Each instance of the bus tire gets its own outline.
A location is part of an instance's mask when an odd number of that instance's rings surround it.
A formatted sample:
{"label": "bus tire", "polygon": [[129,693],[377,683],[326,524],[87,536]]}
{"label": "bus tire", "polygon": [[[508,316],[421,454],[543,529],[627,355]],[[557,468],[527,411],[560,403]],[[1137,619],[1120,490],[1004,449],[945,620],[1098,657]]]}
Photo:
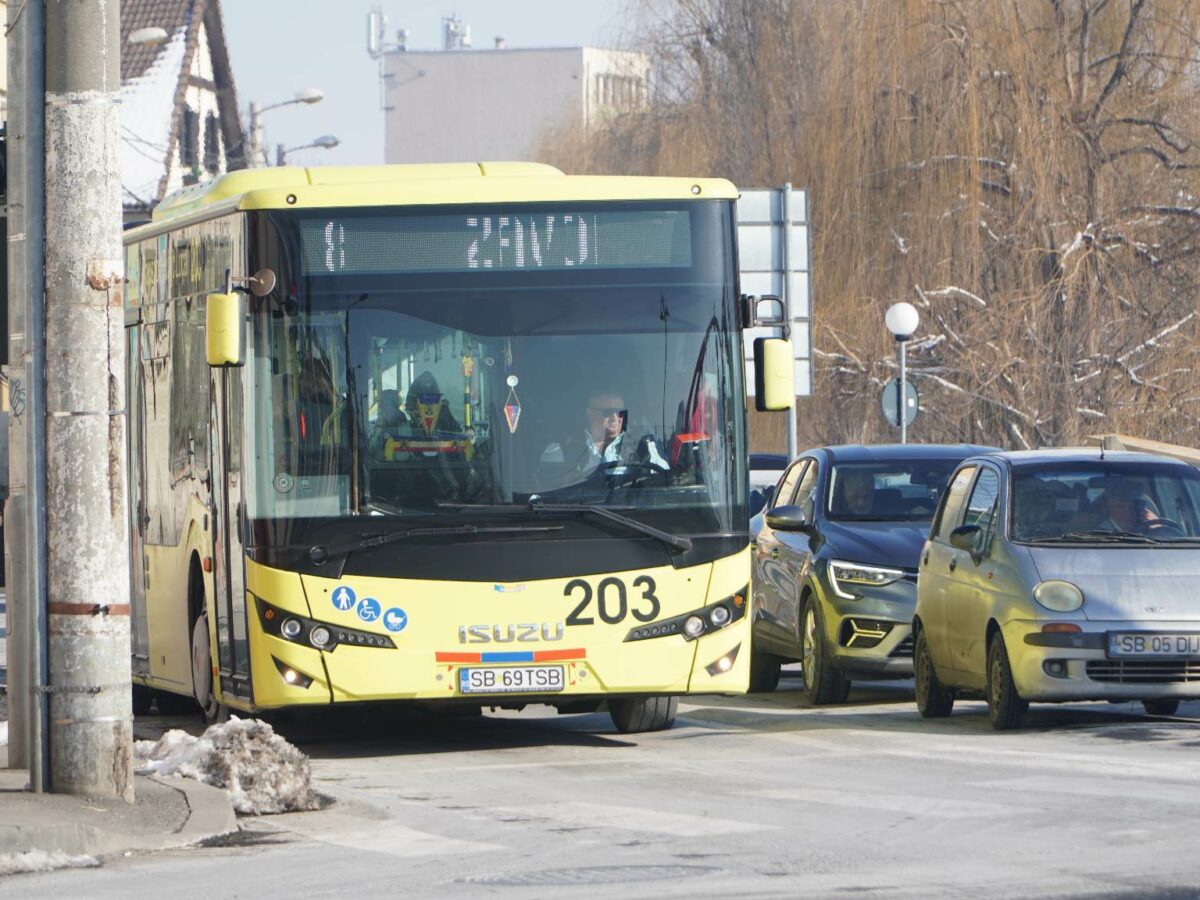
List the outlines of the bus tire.
{"label": "bus tire", "polygon": [[633,698],[614,698],[608,702],[610,716],[619,733],[636,733],[663,730],[672,727],[676,716],[678,705],[678,697],[653,696]]}
{"label": "bus tire", "polygon": [[144,685],[136,683],[132,685],[132,711],[135,717],[145,716],[149,714],[151,710],[153,699],[153,694],[150,688]]}
{"label": "bus tire", "polygon": [[764,693],[776,691],[780,680],[782,661],[778,656],[753,649],[751,655],[749,693]]}
{"label": "bus tire", "polygon": [[213,666],[207,617],[207,613],[202,613],[195,621],[192,631],[191,653],[193,686],[193,696],[203,715],[206,722],[223,721],[222,706],[217,700],[213,682]]}

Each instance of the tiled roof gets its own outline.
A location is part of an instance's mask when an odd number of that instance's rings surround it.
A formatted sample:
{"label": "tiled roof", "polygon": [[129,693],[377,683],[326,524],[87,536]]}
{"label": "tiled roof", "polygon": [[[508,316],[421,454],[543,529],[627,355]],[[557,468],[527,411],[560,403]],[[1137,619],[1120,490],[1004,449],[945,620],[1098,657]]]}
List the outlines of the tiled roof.
{"label": "tiled roof", "polygon": [[[174,153],[179,134],[183,99],[187,85],[186,76],[199,43],[198,34],[202,22],[207,31],[227,168],[244,168],[243,130],[240,121],[234,80],[224,36],[220,0],[123,0],[121,9],[122,131],[122,180],[126,206],[146,208],[159,200],[167,182],[168,164]],[[167,32],[167,40],[157,44],[130,45],[127,38],[134,30],[159,26]]]}
{"label": "tiled roof", "polygon": [[198,0],[124,0],[121,4],[121,81],[125,83],[144,74],[161,52],[163,46],[150,44],[132,45],[128,41],[129,34],[139,29],[149,27],[162,27],[167,31],[168,39],[180,31],[186,30],[195,12]]}

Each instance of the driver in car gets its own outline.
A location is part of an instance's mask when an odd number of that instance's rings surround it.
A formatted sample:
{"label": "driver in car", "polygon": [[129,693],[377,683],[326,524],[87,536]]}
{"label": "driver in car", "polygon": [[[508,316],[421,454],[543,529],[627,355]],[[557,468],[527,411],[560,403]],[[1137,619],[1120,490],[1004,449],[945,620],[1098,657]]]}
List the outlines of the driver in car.
{"label": "driver in car", "polygon": [[668,470],[669,464],[659,449],[653,436],[647,435],[639,439],[631,439],[626,429],[628,414],[622,393],[603,389],[589,393],[585,412],[586,425],[581,434],[569,437],[563,442],[550,444],[543,453],[541,461],[551,463],[565,463],[581,475],[590,474],[603,464],[611,474],[621,474],[622,462]]}
{"label": "driver in car", "polygon": [[1152,501],[1136,483],[1121,481],[1105,490],[1101,508],[1102,518],[1095,526],[1095,530],[1132,532],[1144,534],[1156,530],[1165,520],[1160,519]]}

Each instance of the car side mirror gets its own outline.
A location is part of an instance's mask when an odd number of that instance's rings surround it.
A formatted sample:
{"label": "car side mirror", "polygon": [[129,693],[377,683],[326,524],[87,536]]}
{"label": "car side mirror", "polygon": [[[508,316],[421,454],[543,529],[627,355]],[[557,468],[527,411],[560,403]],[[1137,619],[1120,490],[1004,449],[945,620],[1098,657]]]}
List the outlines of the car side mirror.
{"label": "car side mirror", "polygon": [[964,525],[956,528],[949,535],[950,544],[957,549],[963,550],[973,554],[978,553],[978,545],[982,532],[981,528],[976,525]]}
{"label": "car side mirror", "polygon": [[785,505],[767,511],[764,518],[768,526],[778,531],[795,531],[806,532],[812,530],[812,522],[803,507],[795,505]]}

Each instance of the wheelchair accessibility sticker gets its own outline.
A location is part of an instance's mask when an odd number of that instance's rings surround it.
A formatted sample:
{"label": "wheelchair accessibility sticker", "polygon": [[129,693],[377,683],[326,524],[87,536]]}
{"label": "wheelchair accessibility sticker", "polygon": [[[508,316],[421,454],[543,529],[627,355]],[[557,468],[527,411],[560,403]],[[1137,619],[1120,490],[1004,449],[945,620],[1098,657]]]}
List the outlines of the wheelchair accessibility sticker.
{"label": "wheelchair accessibility sticker", "polygon": [[365,622],[371,622],[375,621],[379,618],[381,610],[380,602],[372,598],[363,598],[357,606],[357,613],[359,618]]}

